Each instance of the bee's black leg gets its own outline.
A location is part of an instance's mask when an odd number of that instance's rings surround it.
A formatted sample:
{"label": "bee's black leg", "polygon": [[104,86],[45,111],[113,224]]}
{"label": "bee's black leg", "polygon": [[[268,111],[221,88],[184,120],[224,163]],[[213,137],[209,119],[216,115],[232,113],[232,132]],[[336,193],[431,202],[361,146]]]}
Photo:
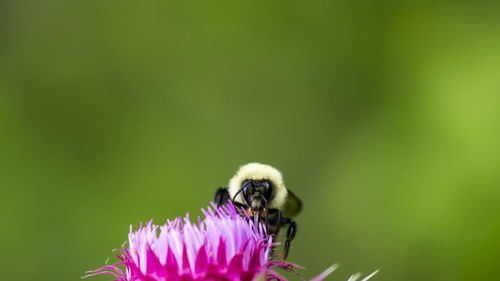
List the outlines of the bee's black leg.
{"label": "bee's black leg", "polygon": [[281,211],[278,210],[277,213],[277,218],[275,227],[278,229],[279,229],[281,221]]}
{"label": "bee's black leg", "polygon": [[286,238],[286,239],[282,256],[283,261],[284,260],[287,258],[289,251],[290,246],[290,242],[292,241],[295,236],[297,228],[296,223],[292,220],[287,218],[283,219],[287,222],[284,222],[289,224],[287,231]]}
{"label": "bee's black leg", "polygon": [[230,197],[229,194],[228,190],[225,188],[218,188],[215,194],[214,199],[215,204],[217,204],[217,206],[225,205],[228,201]]}

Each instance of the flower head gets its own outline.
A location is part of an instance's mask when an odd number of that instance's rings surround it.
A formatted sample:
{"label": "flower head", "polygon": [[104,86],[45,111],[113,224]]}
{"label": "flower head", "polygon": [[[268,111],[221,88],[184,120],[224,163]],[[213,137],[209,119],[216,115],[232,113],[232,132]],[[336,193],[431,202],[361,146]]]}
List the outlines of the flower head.
{"label": "flower head", "polygon": [[[160,280],[164,281],[177,280],[252,280],[257,276],[265,276],[285,280],[276,273],[272,272],[271,268],[292,266],[286,262],[268,261],[272,243],[271,236],[266,235],[263,225],[258,228],[252,223],[245,219],[240,217],[234,206],[231,204],[226,206],[209,208],[203,211],[205,218],[202,222],[198,217],[198,224],[193,224],[187,214],[184,219],[178,218],[161,226],[154,225],[151,221],[134,232],[131,227],[129,235],[129,249],[123,248],[121,254],[116,256],[122,261],[114,265],[108,265],[97,270],[88,276],[99,274],[112,274],[121,281],[150,280]],[[125,265],[125,272],[118,268],[119,265]]]}
{"label": "flower head", "polygon": [[[288,262],[279,260],[270,260],[270,255],[272,244],[272,237],[266,234],[265,228],[262,224],[257,227],[249,220],[241,217],[231,202],[226,206],[209,208],[203,211],[205,217],[203,221],[198,217],[198,224],[191,223],[188,214],[184,219],[178,218],[161,226],[155,225],[151,221],[134,232],[131,225],[128,239],[129,249],[123,247],[120,253],[115,255],[121,261],[113,265],[107,265],[89,273],[86,277],[102,274],[110,274],[120,281],[186,281],[211,280],[230,281],[273,280],[287,281],[286,279],[272,269],[277,268],[282,268],[297,274],[293,268],[297,266]],[[312,280],[320,281],[335,268],[331,268]],[[126,266],[124,271],[117,266]]]}

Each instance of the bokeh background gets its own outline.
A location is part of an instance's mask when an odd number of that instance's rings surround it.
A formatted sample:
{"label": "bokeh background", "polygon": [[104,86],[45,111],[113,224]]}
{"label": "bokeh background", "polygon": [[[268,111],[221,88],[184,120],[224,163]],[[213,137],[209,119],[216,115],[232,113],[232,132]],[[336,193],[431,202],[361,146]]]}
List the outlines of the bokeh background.
{"label": "bokeh background", "polygon": [[[342,266],[327,280],[347,280],[350,273],[382,270],[373,280],[497,280],[500,245],[499,199],[500,131],[500,6],[492,1],[420,1],[416,3],[388,1],[49,1],[0,1],[0,178],[1,196],[0,267],[2,280],[79,280],[86,270],[97,268],[127,239],[129,225],[154,218],[157,223],[189,212],[196,217],[212,198],[216,187],[225,185],[239,166],[252,160],[271,164],[283,171],[288,187],[303,199],[305,209],[297,219],[299,228],[289,259],[307,267],[306,280],[337,261]],[[92,280],[110,280],[106,276]]]}

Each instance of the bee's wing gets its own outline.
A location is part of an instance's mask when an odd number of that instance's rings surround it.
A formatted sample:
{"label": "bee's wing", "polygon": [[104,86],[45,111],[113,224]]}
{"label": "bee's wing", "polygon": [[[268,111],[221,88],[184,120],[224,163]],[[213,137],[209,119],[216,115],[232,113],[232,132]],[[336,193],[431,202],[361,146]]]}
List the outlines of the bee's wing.
{"label": "bee's wing", "polygon": [[300,199],[292,192],[288,189],[287,191],[288,191],[287,197],[283,208],[283,214],[287,217],[292,217],[297,215],[300,211],[302,207],[302,203]]}

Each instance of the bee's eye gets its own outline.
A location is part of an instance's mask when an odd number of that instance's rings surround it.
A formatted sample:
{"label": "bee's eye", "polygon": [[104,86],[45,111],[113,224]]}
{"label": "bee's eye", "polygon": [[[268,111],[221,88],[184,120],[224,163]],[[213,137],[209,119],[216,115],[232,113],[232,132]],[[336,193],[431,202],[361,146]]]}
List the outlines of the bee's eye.
{"label": "bee's eye", "polygon": [[263,195],[264,195],[267,200],[269,200],[271,196],[272,192],[272,186],[269,181],[263,181],[262,184],[263,188],[264,186],[265,191]]}
{"label": "bee's eye", "polygon": [[252,182],[250,181],[245,181],[242,186],[243,190],[242,189],[243,196],[248,203],[249,200],[249,190],[252,185]]}

